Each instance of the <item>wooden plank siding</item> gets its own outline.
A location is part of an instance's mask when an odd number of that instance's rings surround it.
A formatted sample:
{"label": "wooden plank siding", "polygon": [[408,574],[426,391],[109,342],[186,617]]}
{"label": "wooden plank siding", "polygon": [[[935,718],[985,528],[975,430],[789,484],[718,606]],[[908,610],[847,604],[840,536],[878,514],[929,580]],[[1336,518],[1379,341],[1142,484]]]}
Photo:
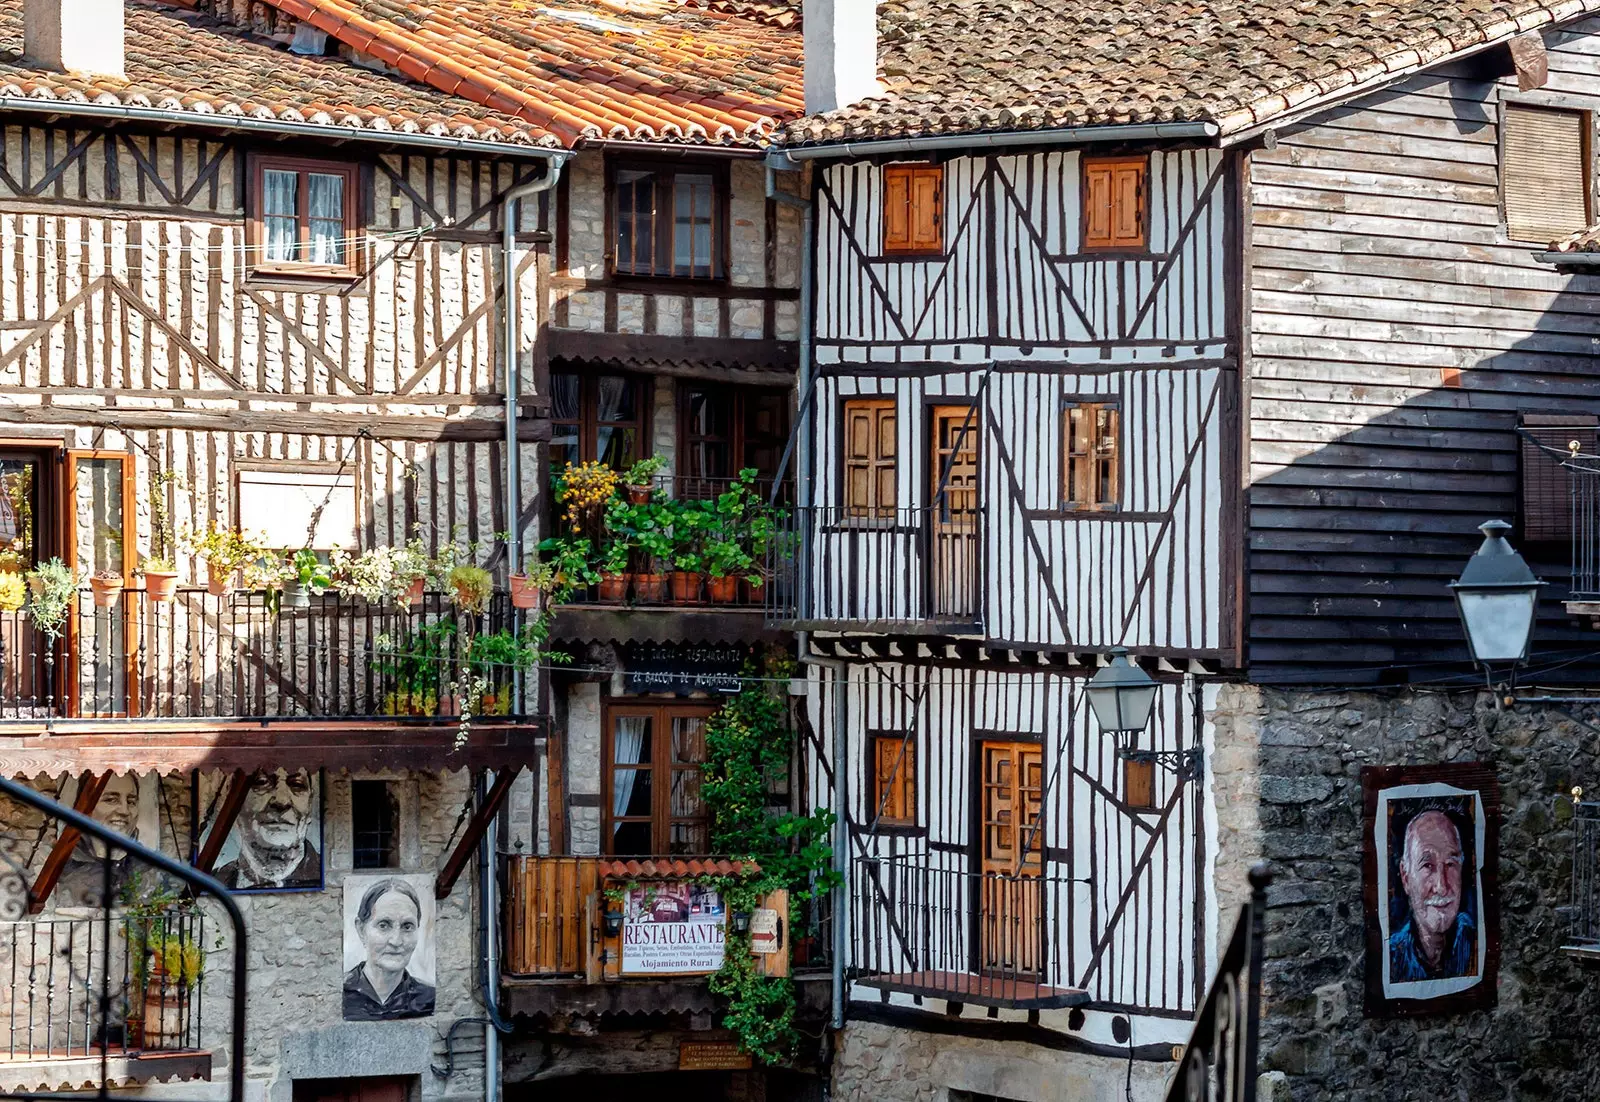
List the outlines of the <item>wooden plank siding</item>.
{"label": "wooden plank siding", "polygon": [[[1265,682],[1420,682],[1457,675],[1466,651],[1446,582],[1456,576],[1480,539],[1475,527],[1489,518],[1519,519],[1517,417],[1522,413],[1593,413],[1600,388],[1593,375],[1600,277],[1562,274],[1533,258],[1538,245],[1509,240],[1500,207],[1498,160],[1500,106],[1516,81],[1485,79],[1465,67],[1445,67],[1354,102],[1280,135],[1276,150],[1254,152],[1250,159],[1249,556],[1249,664],[1253,679]],[[1600,21],[1588,20],[1544,34],[1550,53],[1550,83],[1520,101],[1600,107]],[[1593,640],[1567,623],[1559,604],[1569,566],[1566,544],[1518,543],[1549,587],[1533,667],[1555,664]]]}

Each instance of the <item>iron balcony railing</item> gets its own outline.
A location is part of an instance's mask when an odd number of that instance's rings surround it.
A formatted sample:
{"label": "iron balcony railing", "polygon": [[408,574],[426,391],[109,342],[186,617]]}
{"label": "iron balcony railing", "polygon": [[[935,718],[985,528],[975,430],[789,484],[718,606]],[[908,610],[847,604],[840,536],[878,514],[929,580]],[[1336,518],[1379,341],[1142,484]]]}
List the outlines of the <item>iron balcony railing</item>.
{"label": "iron balcony railing", "polygon": [[822,626],[831,625],[970,633],[981,629],[983,618],[983,508],[961,508],[943,504],[916,508],[809,507],[795,509],[783,537],[775,541],[769,565],[768,618],[775,622]]}
{"label": "iron balcony railing", "polygon": [[523,623],[505,595],[496,595],[483,615],[471,617],[457,611],[444,594],[428,593],[409,608],[390,602],[376,604],[335,591],[312,596],[308,608],[289,608],[260,591],[236,591],[223,596],[192,588],[179,590],[171,602],[150,601],[142,589],[125,589],[110,607],[98,607],[84,590],[54,638],[39,629],[27,609],[0,614],[0,720],[48,720],[60,718],[351,718],[458,716],[464,708],[482,717],[528,717],[534,712],[537,679],[498,661],[486,645],[473,654],[471,638],[519,632]]}
{"label": "iron balcony railing", "polygon": [[988,1005],[1070,999],[1070,978],[1065,974],[1065,933],[1054,917],[1074,885],[1069,877],[981,872],[938,867],[927,858],[868,858],[859,858],[852,863],[848,968],[858,984]]}
{"label": "iron balcony railing", "polygon": [[[1569,468],[1572,516],[1570,597],[1577,600],[1600,600],[1600,470]],[[1582,461],[1588,466],[1600,465],[1593,461]]]}
{"label": "iron balcony railing", "polygon": [[[157,917],[107,916],[38,919],[0,923],[0,998],[9,1010],[4,1061],[13,1063],[80,1057],[125,1056],[200,1049],[205,1001],[204,955],[211,947],[204,915],[197,910],[178,910]],[[104,1016],[101,1012],[102,996],[109,1000]]]}
{"label": "iron balcony railing", "polygon": [[1584,956],[1600,958],[1600,801],[1584,801],[1580,799],[1574,802],[1571,905],[1568,910],[1570,921],[1565,946],[1568,950]]}

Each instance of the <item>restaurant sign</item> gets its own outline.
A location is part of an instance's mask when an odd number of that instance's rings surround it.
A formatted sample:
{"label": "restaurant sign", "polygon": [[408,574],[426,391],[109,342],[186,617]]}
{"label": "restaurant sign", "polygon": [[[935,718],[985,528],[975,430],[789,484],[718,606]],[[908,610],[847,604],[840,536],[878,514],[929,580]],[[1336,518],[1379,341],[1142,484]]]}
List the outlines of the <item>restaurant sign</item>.
{"label": "restaurant sign", "polygon": [[627,891],[621,942],[621,973],[630,975],[708,973],[717,971],[723,964],[725,939],[725,906],[717,890],[689,882],[653,882]]}
{"label": "restaurant sign", "polygon": [[741,671],[748,656],[748,648],[728,645],[692,645],[638,644],[625,648],[625,692],[631,695],[665,694],[686,695],[711,693],[736,694],[742,689]]}

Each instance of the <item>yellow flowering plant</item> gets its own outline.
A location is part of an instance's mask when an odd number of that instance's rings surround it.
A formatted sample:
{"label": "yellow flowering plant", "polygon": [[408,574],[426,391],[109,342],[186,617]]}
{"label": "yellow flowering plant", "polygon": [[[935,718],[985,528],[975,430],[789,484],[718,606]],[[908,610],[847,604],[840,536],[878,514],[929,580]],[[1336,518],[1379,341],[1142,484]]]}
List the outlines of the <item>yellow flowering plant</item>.
{"label": "yellow flowering plant", "polygon": [[612,468],[602,462],[590,460],[576,465],[569,463],[557,481],[556,491],[557,499],[563,507],[563,518],[571,534],[597,536],[597,527],[609,502],[614,498],[619,485],[618,475]]}

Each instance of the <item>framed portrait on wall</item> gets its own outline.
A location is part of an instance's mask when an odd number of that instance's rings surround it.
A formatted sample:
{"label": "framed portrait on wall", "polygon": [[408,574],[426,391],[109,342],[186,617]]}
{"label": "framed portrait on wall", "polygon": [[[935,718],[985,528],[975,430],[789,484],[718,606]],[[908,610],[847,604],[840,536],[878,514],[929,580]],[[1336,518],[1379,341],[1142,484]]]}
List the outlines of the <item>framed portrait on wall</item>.
{"label": "framed portrait on wall", "polygon": [[1362,769],[1364,896],[1366,934],[1365,1009],[1369,1017],[1432,1016],[1495,1005],[1500,951],[1499,904],[1497,869],[1501,808],[1498,782],[1490,766],[1478,763],[1368,768]]}
{"label": "framed portrait on wall", "polygon": [[[213,865],[213,875],[234,892],[320,891],[324,885],[324,778],[321,770],[277,769],[246,775],[243,800],[229,834],[222,842]],[[226,803],[233,774],[209,773],[196,776],[192,836],[196,856],[205,848]]]}

